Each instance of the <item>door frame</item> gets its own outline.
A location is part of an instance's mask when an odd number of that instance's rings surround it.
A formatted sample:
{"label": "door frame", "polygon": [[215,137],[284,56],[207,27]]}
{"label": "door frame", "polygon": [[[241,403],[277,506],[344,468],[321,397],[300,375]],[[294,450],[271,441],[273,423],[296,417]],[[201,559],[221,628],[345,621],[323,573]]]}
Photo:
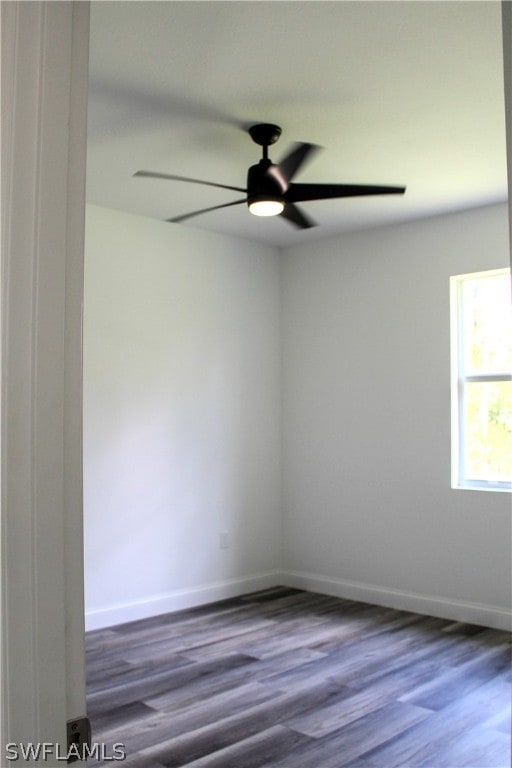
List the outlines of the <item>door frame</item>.
{"label": "door frame", "polygon": [[511,266],[512,268],[512,0],[502,0],[502,24],[503,46],[504,90],[505,107],[506,129],[506,146],[507,158],[508,192],[509,230],[509,242]]}
{"label": "door frame", "polygon": [[[2,621],[0,640],[2,685],[0,763],[4,765],[6,743],[49,742],[66,754],[66,721],[85,715],[82,471],[82,327],[86,136],[89,26],[89,2],[2,2],[2,211],[1,316],[2,338],[1,371],[1,484],[2,502],[1,535]],[[62,765],[50,753],[45,764]]]}

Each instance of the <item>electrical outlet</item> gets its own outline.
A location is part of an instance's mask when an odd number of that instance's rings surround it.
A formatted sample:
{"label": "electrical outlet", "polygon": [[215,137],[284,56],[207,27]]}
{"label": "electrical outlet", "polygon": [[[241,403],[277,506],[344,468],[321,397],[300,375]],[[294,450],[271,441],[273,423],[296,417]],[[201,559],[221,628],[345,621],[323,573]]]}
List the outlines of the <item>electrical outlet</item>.
{"label": "electrical outlet", "polygon": [[219,535],[219,542],[220,548],[224,549],[229,547],[230,544],[229,539],[229,535],[227,531],[222,531]]}

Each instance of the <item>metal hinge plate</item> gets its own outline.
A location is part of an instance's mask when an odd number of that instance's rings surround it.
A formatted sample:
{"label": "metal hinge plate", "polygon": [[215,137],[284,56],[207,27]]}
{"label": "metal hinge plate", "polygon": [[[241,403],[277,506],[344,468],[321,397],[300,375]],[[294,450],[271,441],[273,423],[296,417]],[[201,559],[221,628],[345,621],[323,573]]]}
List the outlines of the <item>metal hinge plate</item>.
{"label": "metal hinge plate", "polygon": [[70,763],[80,759],[84,754],[84,746],[91,747],[91,731],[90,722],[88,716],[76,719],[67,722],[67,741],[68,749],[67,753],[68,757],[67,762]]}

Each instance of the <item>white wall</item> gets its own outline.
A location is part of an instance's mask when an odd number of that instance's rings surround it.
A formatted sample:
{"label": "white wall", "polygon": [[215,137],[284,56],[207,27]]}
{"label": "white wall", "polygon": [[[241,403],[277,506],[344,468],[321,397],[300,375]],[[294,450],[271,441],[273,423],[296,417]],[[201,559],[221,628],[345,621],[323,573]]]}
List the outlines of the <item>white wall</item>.
{"label": "white wall", "polygon": [[[276,250],[256,244],[92,206],[87,210],[84,333],[84,475],[86,607],[88,629],[260,588],[276,582],[275,570],[280,564],[279,272]],[[231,546],[221,550],[218,534],[227,531]]]}
{"label": "white wall", "polygon": [[510,494],[450,489],[450,400],[449,275],[508,265],[507,207],[503,205],[346,236],[288,249],[282,256],[283,402],[284,562],[289,584],[376,602],[506,626],[510,605],[511,540]]}
{"label": "white wall", "polygon": [[[265,246],[91,206],[87,216],[85,300],[84,453],[87,624],[90,629],[281,583],[496,626],[510,622],[510,494],[450,489],[449,275],[508,264],[507,208],[503,205],[321,241],[286,250],[280,255]],[[218,533],[228,531],[232,546],[221,550]]]}

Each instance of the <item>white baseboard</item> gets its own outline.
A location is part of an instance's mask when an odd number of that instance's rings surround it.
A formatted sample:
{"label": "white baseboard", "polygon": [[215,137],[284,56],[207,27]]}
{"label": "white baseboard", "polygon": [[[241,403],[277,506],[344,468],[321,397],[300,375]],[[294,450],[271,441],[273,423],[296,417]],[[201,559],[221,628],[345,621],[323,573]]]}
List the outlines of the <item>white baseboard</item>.
{"label": "white baseboard", "polygon": [[115,605],[102,609],[86,612],[85,619],[86,631],[110,627],[123,623],[205,604],[281,585],[402,610],[458,621],[477,624],[507,631],[512,631],[512,613],[500,607],[427,595],[401,590],[394,590],[366,583],[333,578],[321,575],[289,570],[285,571],[274,571],[236,578],[188,589],[178,590],[141,601]]}
{"label": "white baseboard", "polygon": [[375,585],[333,578],[300,571],[284,571],[281,575],[281,585],[339,597],[442,618],[481,625],[508,631],[512,630],[512,612],[499,607],[398,590],[393,590]]}
{"label": "white baseboard", "polygon": [[235,578],[187,589],[179,590],[155,596],[146,600],[115,605],[97,610],[86,611],[85,618],[85,630],[89,631],[113,626],[127,622],[175,611],[189,608],[273,587],[281,583],[281,573],[276,571]]}

